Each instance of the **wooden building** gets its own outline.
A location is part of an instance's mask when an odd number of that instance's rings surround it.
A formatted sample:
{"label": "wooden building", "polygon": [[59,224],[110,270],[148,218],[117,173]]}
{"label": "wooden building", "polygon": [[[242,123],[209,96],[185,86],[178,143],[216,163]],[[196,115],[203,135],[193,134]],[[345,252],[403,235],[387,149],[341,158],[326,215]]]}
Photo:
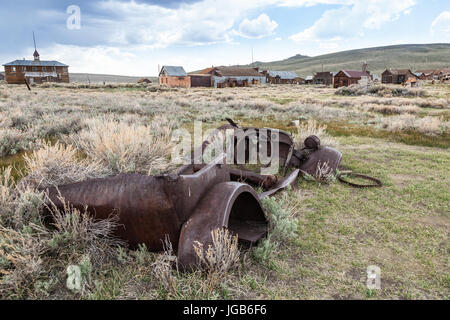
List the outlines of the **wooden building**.
{"label": "wooden building", "polygon": [[212,85],[212,78],[211,74],[189,74],[191,81],[191,87],[211,87]]}
{"label": "wooden building", "polygon": [[211,67],[213,68],[208,68],[199,73],[202,74],[209,74],[211,77],[211,86],[217,88],[230,87],[255,85],[256,84],[265,84],[266,79],[265,75],[259,72],[257,68],[250,68],[228,67]]}
{"label": "wooden building", "polygon": [[189,88],[191,85],[190,78],[185,71],[182,66],[163,66],[159,74],[159,84],[164,85],[171,87],[182,87]]}
{"label": "wooden building", "polygon": [[367,77],[372,80],[372,77],[368,71],[363,71],[345,70],[341,70],[334,76],[333,83],[333,87],[336,88],[344,86],[348,86],[353,84],[357,84],[359,80],[363,77]]}
{"label": "wooden building", "polygon": [[266,83],[275,84],[302,84],[306,81],[300,77],[296,72],[290,71],[283,71],[263,70],[265,71],[260,72],[266,76]]}
{"label": "wooden building", "polygon": [[412,78],[417,79],[417,76],[408,69],[392,69],[390,68],[385,70],[382,74],[382,83],[387,84],[404,84],[408,79]]}
{"label": "wooden building", "polygon": [[332,85],[333,81],[333,73],[331,72],[318,72],[314,75],[313,79],[313,83],[316,84],[320,84],[328,86]]}
{"label": "wooden building", "polygon": [[[431,80],[435,79],[435,74],[439,71],[435,69],[424,69],[422,70],[416,70],[416,75],[417,73],[421,74],[419,78],[422,80]],[[437,75],[436,78],[437,80]]]}
{"label": "wooden building", "polygon": [[427,80],[427,75],[423,72],[415,72],[414,75],[415,75],[417,79],[422,80]]}
{"label": "wooden building", "polygon": [[450,80],[450,68],[441,68],[443,69],[439,69],[437,73],[436,72],[438,80],[442,81],[446,81]]}
{"label": "wooden building", "polygon": [[29,84],[37,83],[37,84],[45,82],[58,82],[69,83],[69,78],[68,65],[66,65],[57,61],[41,61],[39,54],[36,49],[34,53],[34,60],[17,60],[3,65],[5,69],[5,80],[11,84],[23,84],[27,80]]}

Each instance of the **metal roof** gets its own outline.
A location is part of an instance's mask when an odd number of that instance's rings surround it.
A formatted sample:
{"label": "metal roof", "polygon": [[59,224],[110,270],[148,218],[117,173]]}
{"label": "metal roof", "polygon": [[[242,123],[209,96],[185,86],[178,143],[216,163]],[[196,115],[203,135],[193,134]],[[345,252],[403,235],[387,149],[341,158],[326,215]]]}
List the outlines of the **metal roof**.
{"label": "metal roof", "polygon": [[163,66],[161,70],[160,75],[164,70],[168,76],[187,76],[187,74],[182,66]]}
{"label": "metal roof", "polygon": [[38,61],[30,60],[16,60],[11,62],[10,62],[3,65],[4,66],[49,66],[68,67],[68,65],[61,63],[57,61],[46,61],[36,60]]}
{"label": "metal roof", "polygon": [[290,71],[278,71],[268,70],[267,72],[270,77],[275,77],[279,76],[281,80],[282,79],[292,79],[299,78],[298,74],[296,72]]}

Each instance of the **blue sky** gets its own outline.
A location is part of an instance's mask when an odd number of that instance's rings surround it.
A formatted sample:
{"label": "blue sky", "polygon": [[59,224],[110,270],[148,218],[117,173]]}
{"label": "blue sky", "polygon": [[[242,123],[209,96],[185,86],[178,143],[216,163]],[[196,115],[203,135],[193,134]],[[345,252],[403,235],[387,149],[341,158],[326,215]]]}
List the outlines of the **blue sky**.
{"label": "blue sky", "polygon": [[[57,60],[70,65],[70,72],[102,73],[143,76],[157,75],[158,65],[183,65],[188,72],[213,65],[247,64],[251,62],[253,50],[254,61],[265,61],[280,60],[298,54],[313,56],[337,51],[394,44],[450,42],[450,1],[446,0],[211,0],[166,1],[160,0],[42,0],[38,1],[2,0],[0,16],[1,41],[0,46],[0,60],[1,64],[17,59],[31,59],[33,51],[32,30],[36,33],[38,49],[42,60]],[[72,5],[78,6],[81,12],[80,29],[69,29],[66,22],[70,15],[66,9]]]}

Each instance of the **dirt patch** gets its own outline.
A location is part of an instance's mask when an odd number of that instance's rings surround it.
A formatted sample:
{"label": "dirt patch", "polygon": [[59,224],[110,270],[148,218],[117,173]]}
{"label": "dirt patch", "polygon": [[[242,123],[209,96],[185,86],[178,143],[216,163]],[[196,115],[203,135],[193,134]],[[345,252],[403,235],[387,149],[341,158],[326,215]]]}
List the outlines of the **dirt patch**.
{"label": "dirt patch", "polygon": [[423,181],[427,180],[424,177],[415,175],[399,174],[390,174],[389,176],[393,181],[396,186],[403,188],[407,187],[409,184],[414,183],[418,181]]}
{"label": "dirt patch", "polygon": [[445,230],[449,230],[450,228],[450,218],[446,216],[440,216],[434,215],[432,216],[428,216],[422,217],[418,219],[418,222],[431,227],[440,228]]}

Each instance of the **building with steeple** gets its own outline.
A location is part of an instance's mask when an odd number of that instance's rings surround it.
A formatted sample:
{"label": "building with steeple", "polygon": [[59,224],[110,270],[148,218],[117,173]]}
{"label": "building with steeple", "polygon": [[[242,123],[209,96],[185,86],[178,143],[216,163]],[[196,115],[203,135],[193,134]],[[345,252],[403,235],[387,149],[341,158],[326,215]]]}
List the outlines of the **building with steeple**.
{"label": "building with steeple", "polygon": [[69,78],[68,65],[55,61],[45,61],[41,60],[35,44],[35,50],[33,54],[34,60],[17,60],[4,64],[5,72],[5,80],[10,84],[21,84],[25,83],[25,79],[31,84],[35,83],[39,84],[45,82],[58,82],[69,83]]}

